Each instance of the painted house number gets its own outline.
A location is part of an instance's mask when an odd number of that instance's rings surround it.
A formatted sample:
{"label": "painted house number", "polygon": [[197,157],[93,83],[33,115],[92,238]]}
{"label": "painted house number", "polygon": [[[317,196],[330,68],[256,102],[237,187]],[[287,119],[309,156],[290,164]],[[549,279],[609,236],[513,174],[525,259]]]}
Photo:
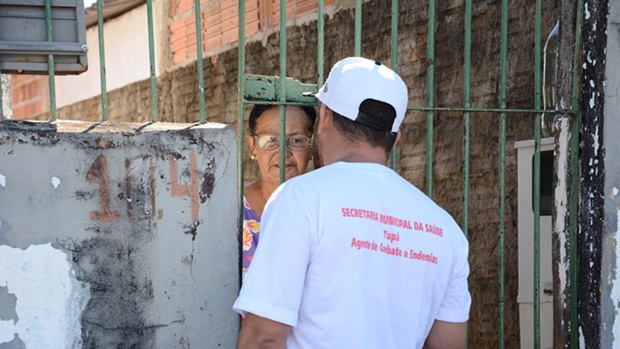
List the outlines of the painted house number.
{"label": "painted house number", "polygon": [[[130,220],[146,220],[154,217],[156,204],[155,197],[155,174],[152,156],[140,156],[134,158],[126,159],[125,164],[126,176],[125,187],[125,193],[118,196],[124,196],[127,205],[127,213]],[[92,183],[98,180],[99,186],[99,211],[91,211],[90,219],[96,221],[110,222],[119,220],[120,214],[112,210],[110,206],[110,195],[108,161],[104,154],[97,157],[90,167],[86,175],[87,182]],[[190,152],[189,158],[191,184],[180,185],[177,160],[170,156],[169,161],[169,166],[171,181],[171,197],[189,196],[191,203],[191,218],[194,223],[198,218],[200,198],[200,190],[196,156],[196,152]]]}

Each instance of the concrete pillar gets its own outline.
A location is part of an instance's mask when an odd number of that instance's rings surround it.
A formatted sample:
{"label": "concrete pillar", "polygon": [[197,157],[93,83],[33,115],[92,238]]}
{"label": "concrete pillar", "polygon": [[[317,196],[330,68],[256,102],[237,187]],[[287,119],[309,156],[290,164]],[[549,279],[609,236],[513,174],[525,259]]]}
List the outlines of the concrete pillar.
{"label": "concrete pillar", "polygon": [[[617,134],[620,129],[619,111],[620,105],[620,97],[617,93],[620,89],[620,68],[616,63],[620,54],[620,24],[618,20],[620,13],[620,0],[611,0],[608,7],[609,13],[606,19],[607,28],[606,59],[604,99],[603,147],[605,173],[603,197],[605,222],[602,239],[601,300],[601,348],[620,348],[620,278],[618,265],[620,260],[620,141]],[[606,2],[601,5],[606,12],[608,10],[604,6]]]}
{"label": "concrete pillar", "polygon": [[[571,333],[576,334],[577,323],[571,319],[571,312],[575,312],[577,303],[575,299],[571,299],[571,291],[576,285],[572,272],[576,266],[576,257],[571,254],[576,243],[572,236],[577,228],[575,206],[579,199],[578,193],[573,190],[577,180],[572,165],[579,157],[578,143],[575,134],[579,126],[577,117],[570,114],[563,114],[557,113],[554,119],[554,163],[552,228],[553,274],[554,323],[553,348],[571,348]],[[556,110],[563,110],[572,109],[574,102],[573,97],[573,71],[578,68],[574,59],[576,48],[576,35],[578,31],[577,16],[577,8],[572,0],[562,0],[560,8],[560,27],[558,39],[558,49],[556,73]]]}
{"label": "concrete pillar", "polygon": [[0,347],[17,348],[62,348],[233,348],[236,341],[240,318],[231,309],[239,288],[238,204],[236,135],[233,127],[212,123],[201,125],[150,123],[146,124],[92,123],[61,121],[54,124],[10,121],[0,124]]}
{"label": "concrete pillar", "polygon": [[2,96],[1,101],[0,99],[1,106],[0,110],[2,110],[0,117],[1,120],[3,118],[8,119],[12,119],[13,114],[12,107],[12,92],[11,75],[4,74],[0,74],[0,87],[1,91],[0,96]]}

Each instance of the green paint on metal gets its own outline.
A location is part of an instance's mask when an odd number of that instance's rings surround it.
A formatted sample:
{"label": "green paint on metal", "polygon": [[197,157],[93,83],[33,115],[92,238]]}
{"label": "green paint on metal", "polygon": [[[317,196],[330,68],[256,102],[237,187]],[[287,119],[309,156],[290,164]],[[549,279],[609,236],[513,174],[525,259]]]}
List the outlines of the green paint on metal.
{"label": "green paint on metal", "polygon": [[[500,115],[499,144],[499,191],[500,205],[499,209],[498,244],[499,263],[498,270],[499,287],[498,298],[498,348],[503,349],[505,345],[505,201],[506,197],[505,192],[505,171],[506,127],[506,113],[502,112]],[[500,109],[506,108],[507,87],[507,63],[508,41],[508,0],[503,0],[501,14],[501,37],[500,60]]]}
{"label": "green paint on metal", "polygon": [[[280,0],[280,38],[279,42],[280,48],[280,66],[279,89],[278,101],[281,102],[286,101],[287,92],[286,73],[286,58],[287,54],[286,49],[286,0]],[[280,124],[279,127],[279,137],[280,141],[279,148],[280,149],[279,156],[279,162],[280,170],[279,179],[281,184],[285,181],[286,159],[286,106],[281,105],[279,109]]]}
{"label": "green paint on metal", "polygon": [[261,100],[250,100],[244,99],[244,103],[248,104],[249,103],[253,104],[268,105],[275,105],[296,106],[314,106],[318,105],[318,101],[315,97],[314,99],[315,103],[301,102],[288,102],[290,101],[282,102],[275,101]]}
{"label": "green paint on metal", "polygon": [[157,101],[156,86],[155,49],[154,44],[154,37],[152,5],[152,0],[147,0],[147,11],[148,33],[149,51],[150,73],[150,83],[151,105],[151,111],[152,121],[157,121],[158,117]]}
{"label": "green paint on metal", "polygon": [[[391,67],[394,72],[398,72],[398,13],[398,0],[392,0],[391,15]],[[394,146],[390,153],[390,158],[389,162],[392,169],[395,170],[397,162],[397,151],[398,153],[397,145]]]}
{"label": "green paint on metal", "polygon": [[[533,207],[534,213],[534,251],[533,262],[534,266],[533,275],[534,317],[533,321],[534,329],[534,349],[540,349],[540,149],[541,127],[541,113],[535,115],[534,135],[535,141],[534,166],[534,193],[533,197],[534,203]],[[535,12],[536,16],[535,25],[535,78],[534,85],[535,89],[534,104],[536,109],[541,108],[542,100],[542,0],[537,0]]]}
{"label": "green paint on metal", "polygon": [[279,105],[279,118],[280,122],[279,129],[279,175],[279,182],[282,183],[285,181],[286,159],[287,150],[286,147],[286,105]]}
{"label": "green paint on metal", "polygon": [[317,82],[317,86],[322,86],[324,82],[324,0],[318,0],[318,7],[317,32],[317,71],[318,75]]}
{"label": "green paint on metal", "polygon": [[[470,154],[470,114],[467,110],[463,116],[464,129],[463,152],[463,212],[462,217],[463,221],[462,226],[463,231],[466,236],[468,235],[469,190]],[[464,55],[464,71],[463,91],[464,108],[470,108],[470,84],[471,62],[471,41],[472,19],[472,1],[468,0],[465,4],[465,32]]]}
{"label": "green paint on metal", "polygon": [[108,121],[108,101],[107,94],[106,75],[105,52],[104,45],[105,47],[104,34],[103,11],[102,6],[103,0],[97,0],[98,34],[99,50],[100,72],[101,100],[102,106],[102,121]]}
{"label": "green paint on metal", "polygon": [[[248,101],[278,101],[282,103],[289,102],[297,102],[307,104],[316,104],[316,97],[309,95],[318,92],[317,85],[311,84],[303,84],[298,80],[290,78],[283,79],[279,77],[275,76],[253,75],[247,74],[243,77],[245,85],[243,92],[243,97]],[[283,90],[281,86],[284,83],[286,86]],[[282,98],[284,92],[287,98]]]}
{"label": "green paint on metal", "polygon": [[[434,51],[435,47],[435,23],[436,15],[435,11],[436,7],[435,0],[429,0],[428,12],[427,57],[427,105],[428,109],[426,115],[426,134],[427,138],[426,147],[426,192],[428,197],[432,198],[433,194],[433,139],[434,103],[434,81],[435,55]],[[407,108],[411,110],[413,108]]]}
{"label": "green paint on metal", "polygon": [[[49,85],[50,105],[50,109],[51,121],[56,121],[57,118],[56,109],[55,77],[54,57],[53,54],[48,54],[48,81]],[[45,11],[46,33],[46,38],[47,42],[53,42],[52,29],[52,21],[51,4],[51,0],[45,0]]]}
{"label": "green paint on metal", "polygon": [[462,107],[431,107],[415,106],[411,106],[407,108],[408,110],[431,111],[439,111],[462,112],[481,112],[504,113],[523,113],[527,114],[540,113],[553,113],[574,114],[575,112],[569,109],[565,110],[556,110],[534,109],[524,109],[482,108],[476,108],[470,107],[466,108]]}
{"label": "green paint on metal", "polygon": [[361,42],[362,20],[362,0],[355,0],[355,8],[354,41],[354,56],[361,56]]}
{"label": "green paint on metal", "polygon": [[197,60],[197,64],[198,82],[199,88],[198,95],[199,101],[200,123],[206,123],[205,100],[204,86],[203,55],[202,28],[200,0],[195,0],[195,11],[196,33]]}

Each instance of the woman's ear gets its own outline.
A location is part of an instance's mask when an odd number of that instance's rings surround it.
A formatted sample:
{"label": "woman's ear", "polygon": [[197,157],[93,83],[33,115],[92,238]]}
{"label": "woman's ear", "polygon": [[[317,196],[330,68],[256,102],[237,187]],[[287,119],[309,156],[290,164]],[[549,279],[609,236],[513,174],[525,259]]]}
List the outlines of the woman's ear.
{"label": "woman's ear", "polygon": [[251,157],[254,158],[256,154],[256,149],[255,138],[252,136],[248,134],[245,135],[246,141],[246,142],[248,145]]}
{"label": "woman's ear", "polygon": [[401,133],[400,128],[397,132],[396,137],[394,144],[394,146],[400,141],[401,137]]}

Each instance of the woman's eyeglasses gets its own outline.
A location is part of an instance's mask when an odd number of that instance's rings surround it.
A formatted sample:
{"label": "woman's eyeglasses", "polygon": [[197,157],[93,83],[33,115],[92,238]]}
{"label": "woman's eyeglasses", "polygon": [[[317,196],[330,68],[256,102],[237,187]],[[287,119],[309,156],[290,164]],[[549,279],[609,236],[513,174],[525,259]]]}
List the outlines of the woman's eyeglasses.
{"label": "woman's eyeglasses", "polygon": [[[303,135],[291,135],[286,138],[286,145],[289,150],[294,151],[301,151],[305,150],[312,145],[312,140],[310,137]],[[251,134],[255,139],[259,148],[263,150],[271,150],[275,149],[279,147],[279,137],[275,135],[265,134],[259,135],[255,134]]]}

